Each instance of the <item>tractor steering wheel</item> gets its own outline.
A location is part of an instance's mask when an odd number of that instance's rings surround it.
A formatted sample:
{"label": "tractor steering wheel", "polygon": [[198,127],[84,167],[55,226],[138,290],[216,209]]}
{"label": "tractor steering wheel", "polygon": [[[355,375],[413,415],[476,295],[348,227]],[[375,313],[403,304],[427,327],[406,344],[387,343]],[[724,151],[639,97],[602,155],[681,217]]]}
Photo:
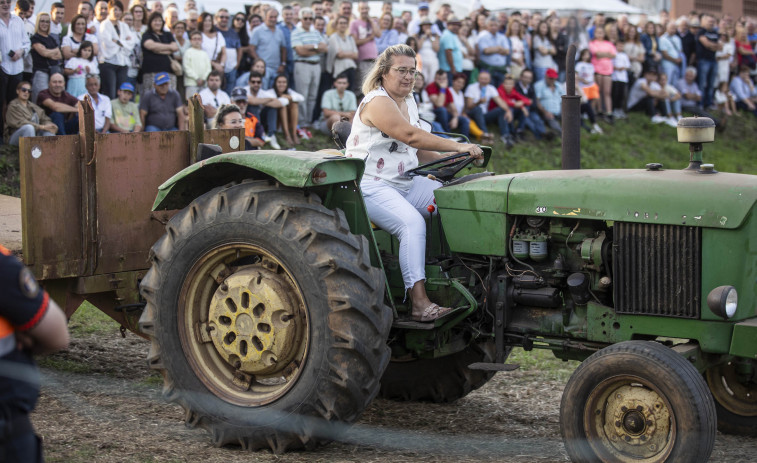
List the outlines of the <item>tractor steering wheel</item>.
{"label": "tractor steering wheel", "polygon": [[456,153],[456,154],[435,160],[406,171],[405,175],[409,177],[420,176],[432,176],[443,182],[447,182],[453,179],[456,174],[476,160],[468,153]]}

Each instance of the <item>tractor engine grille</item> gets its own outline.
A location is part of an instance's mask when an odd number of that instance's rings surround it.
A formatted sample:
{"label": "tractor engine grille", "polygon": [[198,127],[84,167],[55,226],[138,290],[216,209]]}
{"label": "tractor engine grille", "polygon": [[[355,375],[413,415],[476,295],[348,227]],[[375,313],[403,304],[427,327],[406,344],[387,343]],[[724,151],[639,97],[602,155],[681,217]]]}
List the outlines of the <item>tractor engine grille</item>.
{"label": "tractor engine grille", "polygon": [[614,299],[616,313],[652,315],[683,318],[700,318],[701,270],[701,229],[694,227],[616,222],[614,226],[613,257]]}

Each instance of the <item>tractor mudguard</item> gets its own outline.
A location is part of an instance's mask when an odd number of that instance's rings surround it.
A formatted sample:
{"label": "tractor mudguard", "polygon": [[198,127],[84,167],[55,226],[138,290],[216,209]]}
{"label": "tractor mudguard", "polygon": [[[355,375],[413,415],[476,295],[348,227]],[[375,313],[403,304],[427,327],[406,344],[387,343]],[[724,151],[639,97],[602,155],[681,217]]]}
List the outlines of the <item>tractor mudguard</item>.
{"label": "tractor mudguard", "polygon": [[753,359],[757,359],[757,343],[754,342],[757,337],[757,318],[750,318],[734,325],[733,334],[731,339],[730,354]]}
{"label": "tractor mudguard", "polygon": [[188,205],[191,201],[213,188],[234,181],[255,178],[272,178],[286,186],[297,188],[326,185],[354,180],[359,182],[364,170],[364,164],[361,159],[344,157],[336,150],[325,150],[316,152],[282,151],[251,151],[222,154],[191,165],[177,173],[161,185],[152,210],[180,209]]}

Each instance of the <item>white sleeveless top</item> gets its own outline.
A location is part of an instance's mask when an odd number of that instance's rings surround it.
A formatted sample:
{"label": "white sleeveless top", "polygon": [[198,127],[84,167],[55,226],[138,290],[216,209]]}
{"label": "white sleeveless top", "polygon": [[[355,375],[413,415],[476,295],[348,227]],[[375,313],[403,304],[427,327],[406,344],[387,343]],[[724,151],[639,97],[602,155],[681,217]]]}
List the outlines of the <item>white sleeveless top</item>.
{"label": "white sleeveless top", "polygon": [[[407,192],[412,185],[412,179],[404,176],[406,171],[418,166],[417,149],[391,138],[375,127],[370,127],[363,123],[360,118],[362,108],[375,97],[382,97],[391,98],[382,86],[370,92],[365,96],[354,117],[350,135],[347,140],[345,153],[346,157],[356,157],[365,160],[365,172],[363,178],[369,178],[382,181],[394,187]],[[421,128],[418,109],[412,94],[405,98],[411,123],[414,127]]]}

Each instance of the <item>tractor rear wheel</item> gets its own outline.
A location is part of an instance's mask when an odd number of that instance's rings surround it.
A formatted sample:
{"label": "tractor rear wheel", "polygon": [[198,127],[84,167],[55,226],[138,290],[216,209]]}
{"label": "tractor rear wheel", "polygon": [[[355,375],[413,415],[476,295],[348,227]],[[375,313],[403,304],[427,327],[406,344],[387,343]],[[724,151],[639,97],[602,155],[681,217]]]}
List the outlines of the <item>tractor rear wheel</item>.
{"label": "tractor rear wheel", "polygon": [[754,372],[757,367],[757,362],[752,360],[750,378],[744,378],[739,373],[737,363],[734,361],[712,367],[706,371],[705,376],[715,402],[718,420],[718,429],[722,432],[730,434],[749,436],[757,436],[757,380]]}
{"label": "tractor rear wheel", "polygon": [[572,375],[563,392],[560,414],[561,430],[565,447],[573,462],[631,462],[660,463],[668,461],[707,462],[713,449],[716,432],[716,420],[714,403],[704,380],[695,367],[680,355],[658,343],[646,341],[628,341],[612,345],[595,353],[581,364]]}
{"label": "tractor rear wheel", "polygon": [[328,422],[354,422],[379,391],[379,381],[390,357],[386,341],[391,323],[391,311],[383,304],[384,274],[370,263],[366,239],[350,233],[344,213],[323,208],[318,197],[264,181],[227,185],[204,194],[170,220],[164,236],[151,248],[151,267],[140,287],[147,304],[139,325],[151,340],[149,364],[164,375],[164,397],[184,407],[186,424],[208,429],[216,446],[234,444],[249,449],[269,448],[277,453],[296,448],[311,448],[336,437]]}
{"label": "tractor rear wheel", "polygon": [[426,401],[439,403],[448,402],[453,402],[465,396],[472,391],[481,387],[494,376],[494,371],[468,370],[468,365],[478,362],[493,363],[494,355],[494,344],[490,342],[471,345],[462,351],[443,357],[431,359],[416,359],[404,361],[400,359],[393,359],[389,364],[381,381],[380,397],[401,401]]}

